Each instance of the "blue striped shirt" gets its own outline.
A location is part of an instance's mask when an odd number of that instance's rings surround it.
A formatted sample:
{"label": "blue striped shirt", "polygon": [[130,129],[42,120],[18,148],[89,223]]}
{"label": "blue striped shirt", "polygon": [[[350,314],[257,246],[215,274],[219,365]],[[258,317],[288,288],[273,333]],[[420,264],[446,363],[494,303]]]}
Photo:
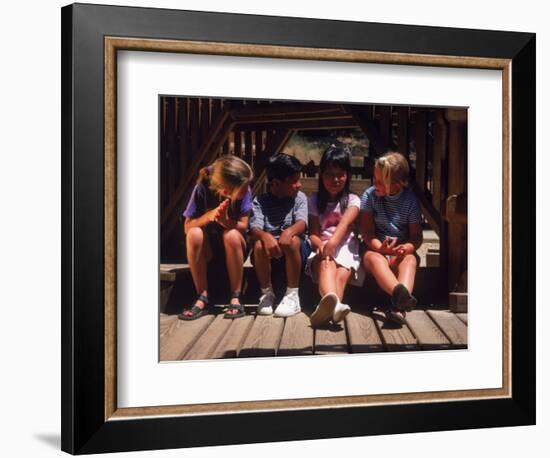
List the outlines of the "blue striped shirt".
{"label": "blue striped shirt", "polygon": [[416,196],[412,190],[405,188],[398,194],[394,196],[385,195],[387,196],[380,197],[375,194],[375,187],[373,186],[365,191],[361,198],[361,211],[372,213],[375,227],[375,234],[378,240],[382,241],[388,236],[398,238],[398,243],[406,243],[409,239],[409,224],[421,224],[421,214],[419,205]]}
{"label": "blue striped shirt", "polygon": [[283,231],[300,220],[304,221],[307,227],[308,211],[307,196],[300,190],[295,198],[279,198],[268,192],[260,195],[255,198],[252,203],[252,212],[249,219],[249,230],[256,228],[269,233],[278,238]]}

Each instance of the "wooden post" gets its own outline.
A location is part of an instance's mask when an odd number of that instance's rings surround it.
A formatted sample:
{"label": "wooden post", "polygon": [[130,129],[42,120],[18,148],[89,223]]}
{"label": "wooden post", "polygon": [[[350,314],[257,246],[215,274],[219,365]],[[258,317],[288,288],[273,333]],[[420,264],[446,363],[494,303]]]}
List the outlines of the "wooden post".
{"label": "wooden post", "polygon": [[[448,195],[459,195],[466,191],[467,187],[467,174],[466,162],[467,156],[466,151],[467,147],[466,110],[462,109],[447,109],[445,112],[445,118],[449,124],[448,137]],[[454,222],[449,222],[447,226],[448,232],[448,279],[450,291],[454,291],[456,286],[459,282],[462,272],[466,270],[467,240],[467,225]]]}
{"label": "wooden post", "polygon": [[397,149],[407,160],[410,165],[409,148],[409,107],[406,106],[397,108],[398,116],[398,145]]}
{"label": "wooden post", "polygon": [[168,199],[169,199],[174,190],[176,185],[175,181],[176,169],[176,160],[177,150],[176,146],[177,142],[176,135],[176,106],[174,97],[168,97],[167,100],[166,132],[167,138],[165,154],[164,160],[166,161],[165,178],[167,181],[167,187]]}
{"label": "wooden post", "polygon": [[185,175],[187,167],[188,167],[190,158],[189,151],[189,133],[188,124],[189,120],[188,111],[188,98],[178,98],[178,134],[180,143],[179,144],[179,158],[180,172],[177,183]]}
{"label": "wooden post", "polygon": [[415,142],[416,150],[415,173],[415,180],[419,189],[424,192],[426,188],[426,158],[427,148],[428,130],[427,113],[425,108],[418,108],[416,112],[415,121]]}
{"label": "wooden post", "polygon": [[200,143],[199,142],[199,102],[197,98],[189,98],[189,113],[190,121],[189,125],[190,141],[190,155],[191,161],[196,161]]}
{"label": "wooden post", "polygon": [[[379,117],[378,123],[379,125],[379,134],[383,142],[386,146],[386,148],[393,146],[392,131],[392,121],[391,106],[387,105],[378,105],[375,109]],[[377,151],[377,155],[385,154],[385,151]]]}

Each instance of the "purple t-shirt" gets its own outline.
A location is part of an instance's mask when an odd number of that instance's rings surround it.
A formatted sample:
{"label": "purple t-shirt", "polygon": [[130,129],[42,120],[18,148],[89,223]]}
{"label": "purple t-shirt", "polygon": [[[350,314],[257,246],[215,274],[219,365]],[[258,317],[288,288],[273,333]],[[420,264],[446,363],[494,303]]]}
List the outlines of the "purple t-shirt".
{"label": "purple t-shirt", "polygon": [[[223,198],[213,191],[205,183],[201,182],[195,185],[186,208],[183,213],[183,217],[194,218],[198,218],[208,211],[218,206],[226,198]],[[248,215],[252,207],[252,194],[250,186],[242,200],[231,201],[228,211],[228,215],[232,220],[237,220],[242,216]]]}

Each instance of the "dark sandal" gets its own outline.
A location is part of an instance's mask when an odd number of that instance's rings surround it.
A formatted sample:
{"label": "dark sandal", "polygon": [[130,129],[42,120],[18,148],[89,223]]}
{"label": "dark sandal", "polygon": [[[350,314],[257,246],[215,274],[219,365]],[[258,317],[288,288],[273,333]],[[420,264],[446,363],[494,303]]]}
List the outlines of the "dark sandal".
{"label": "dark sandal", "polygon": [[[232,319],[239,318],[245,315],[245,310],[243,304],[233,304],[229,303],[227,309],[224,314],[224,319]],[[240,291],[236,291],[231,293],[231,298],[240,298]]]}
{"label": "dark sandal", "polygon": [[403,284],[399,283],[394,287],[392,294],[392,305],[394,309],[400,312],[407,312],[412,311],[416,307],[417,301],[415,297],[410,294],[408,290]]}
{"label": "dark sandal", "polygon": [[[209,313],[208,306],[208,297],[203,295],[199,295],[195,301],[201,300],[206,304],[202,308],[194,304],[190,309],[185,310],[177,316],[180,320],[189,321],[195,320]],[[188,311],[192,313],[189,315],[184,313]]]}

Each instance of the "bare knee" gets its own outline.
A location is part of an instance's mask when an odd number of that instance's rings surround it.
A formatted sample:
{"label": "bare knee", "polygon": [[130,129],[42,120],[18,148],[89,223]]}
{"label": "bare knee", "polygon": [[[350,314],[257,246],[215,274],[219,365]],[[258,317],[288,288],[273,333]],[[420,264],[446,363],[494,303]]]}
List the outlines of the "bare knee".
{"label": "bare knee", "polygon": [[332,273],[336,270],[336,265],[334,261],[329,259],[322,259],[319,263],[319,271],[325,273],[325,272]]}
{"label": "bare knee", "polygon": [[238,230],[234,229],[230,229],[225,231],[223,235],[224,246],[231,249],[238,249],[242,244],[242,235]]}
{"label": "bare knee", "polygon": [[299,237],[297,236],[293,236],[289,244],[284,244],[280,243],[280,246],[284,253],[294,253],[299,252],[300,248],[301,241]]}
{"label": "bare knee", "polygon": [[364,255],[363,259],[363,263],[365,267],[367,270],[371,270],[374,266],[379,265],[383,262],[386,262],[385,257],[381,254],[377,252],[373,251],[367,251]]}
{"label": "bare knee", "polygon": [[188,248],[198,248],[202,245],[204,238],[204,233],[201,227],[193,227],[187,231],[186,238],[186,243]]}
{"label": "bare knee", "polygon": [[403,257],[403,258],[400,264],[401,266],[405,267],[409,267],[416,268],[417,266],[417,261],[416,257],[412,254],[408,254]]}

